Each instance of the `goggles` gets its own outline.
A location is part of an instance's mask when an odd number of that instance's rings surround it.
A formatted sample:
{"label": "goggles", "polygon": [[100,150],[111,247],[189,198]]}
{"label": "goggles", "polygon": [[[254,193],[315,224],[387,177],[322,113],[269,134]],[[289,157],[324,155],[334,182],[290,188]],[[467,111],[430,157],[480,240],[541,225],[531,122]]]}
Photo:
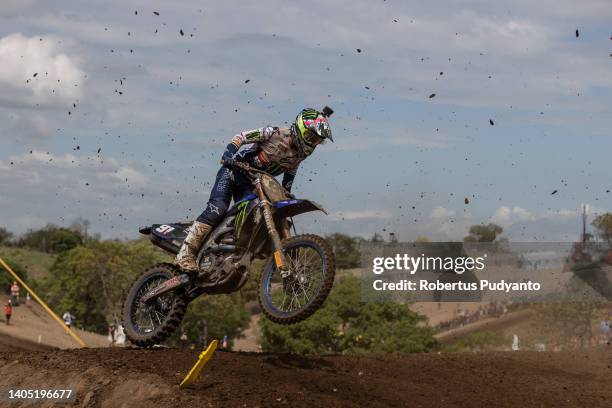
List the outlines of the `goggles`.
{"label": "goggles", "polygon": [[309,129],[302,133],[302,136],[305,143],[312,146],[317,145],[322,142],[323,142],[324,138],[322,138],[312,130]]}

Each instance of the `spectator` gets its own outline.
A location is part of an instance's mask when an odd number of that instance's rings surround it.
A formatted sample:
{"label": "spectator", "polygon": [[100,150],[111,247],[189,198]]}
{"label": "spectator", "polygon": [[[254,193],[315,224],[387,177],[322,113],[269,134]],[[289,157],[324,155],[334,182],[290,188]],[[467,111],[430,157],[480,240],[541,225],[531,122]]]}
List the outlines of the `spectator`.
{"label": "spectator", "polygon": [[188,345],[188,338],[187,333],[185,328],[183,328],[182,327],[180,336],[179,338],[181,347],[185,349]]}
{"label": "spectator", "polygon": [[11,302],[13,306],[18,306],[19,302],[19,295],[20,289],[16,281],[14,281],[11,287]]}
{"label": "spectator", "polygon": [[517,335],[515,334],[513,334],[513,339],[512,343],[511,348],[513,351],[517,351],[520,350],[519,341],[519,339]]}
{"label": "spectator", "polygon": [[121,324],[117,324],[115,335],[115,341],[117,345],[124,345],[126,339],[123,327]]}
{"label": "spectator", "polygon": [[224,335],[222,342],[222,349],[227,349],[228,347],[228,336],[226,335]]}
{"label": "spectator", "polygon": [[26,306],[29,306],[30,300],[30,296],[29,292],[26,291],[26,297],[25,302]]}
{"label": "spectator", "polygon": [[69,311],[67,311],[63,314],[62,318],[67,327],[70,328],[75,319],[75,315],[74,317]]}
{"label": "spectator", "polygon": [[116,342],[116,331],[117,329],[115,324],[113,323],[114,324],[110,324],[108,330],[108,335],[109,341],[111,344],[111,346],[114,346]]}
{"label": "spectator", "polygon": [[9,325],[10,319],[12,315],[12,309],[11,300],[8,300],[4,308],[5,315],[6,319],[6,325]]}
{"label": "spectator", "polygon": [[611,325],[610,321],[602,321],[600,325],[600,329],[601,335],[602,338],[604,343],[608,342],[610,339]]}

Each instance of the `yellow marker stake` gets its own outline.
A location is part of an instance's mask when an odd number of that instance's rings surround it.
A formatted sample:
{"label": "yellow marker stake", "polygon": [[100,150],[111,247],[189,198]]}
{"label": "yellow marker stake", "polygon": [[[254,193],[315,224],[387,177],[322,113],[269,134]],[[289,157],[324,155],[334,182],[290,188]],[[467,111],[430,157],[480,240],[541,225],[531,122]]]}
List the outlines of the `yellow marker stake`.
{"label": "yellow marker stake", "polygon": [[180,387],[183,387],[196,381],[204,365],[209,361],[217,347],[217,340],[213,340],[207,348],[206,350],[199,354],[199,358],[195,365],[191,369],[187,375],[184,379],[180,384]]}
{"label": "yellow marker stake", "polygon": [[66,330],[81,347],[86,347],[86,344],[81,340],[79,336],[75,333],[68,327],[65,324],[47,305],[44,301],[37,296],[32,289],[27,286],[19,277],[6,263],[1,257],[0,259],[0,263],[6,270],[10,274],[29,292],[32,296],[47,312],[53,318],[57,321],[64,330]]}

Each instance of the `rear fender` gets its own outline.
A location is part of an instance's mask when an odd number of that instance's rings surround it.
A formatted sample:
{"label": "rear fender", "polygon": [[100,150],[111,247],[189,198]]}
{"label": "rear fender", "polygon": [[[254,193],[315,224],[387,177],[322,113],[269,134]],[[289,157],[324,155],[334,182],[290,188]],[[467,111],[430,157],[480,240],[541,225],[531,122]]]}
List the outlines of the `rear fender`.
{"label": "rear fender", "polygon": [[314,211],[321,211],[327,214],[326,210],[322,206],[315,202],[310,200],[302,199],[292,199],[290,200],[285,200],[274,203],[275,208],[274,217],[276,219],[282,219],[292,217],[304,213]]}
{"label": "rear fender", "polygon": [[153,244],[173,254],[177,254],[181,246],[188,233],[188,229],[191,224],[187,223],[170,223],[166,224],[154,224],[150,227],[144,227],[139,230],[143,235],[148,233],[149,237]]}

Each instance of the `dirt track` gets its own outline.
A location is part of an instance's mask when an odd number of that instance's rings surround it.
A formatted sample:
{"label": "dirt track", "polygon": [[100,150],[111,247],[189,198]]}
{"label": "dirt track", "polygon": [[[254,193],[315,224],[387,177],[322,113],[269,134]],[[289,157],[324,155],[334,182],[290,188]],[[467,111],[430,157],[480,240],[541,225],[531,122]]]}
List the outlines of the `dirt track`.
{"label": "dirt track", "polygon": [[9,351],[9,352],[26,350],[35,351],[45,351],[53,349],[53,347],[43,344],[38,344],[34,342],[14,337],[4,335],[0,332],[0,352],[4,352]]}
{"label": "dirt track", "polygon": [[195,360],[198,352],[173,349],[140,350],[136,349],[93,349],[0,353],[0,387],[49,387],[74,388],[78,394],[77,406],[98,407],[191,407],[214,406],[226,407],[247,406],[413,406],[429,407],[446,406],[590,406],[612,406],[612,351],[607,347],[596,351],[564,353],[510,352],[364,357],[302,357],[281,355],[217,352],[196,384],[180,392],[177,385]]}
{"label": "dirt track", "polygon": [[[4,316],[0,317],[0,351],[17,350],[28,350],[35,351],[52,348],[71,349],[79,346],[43,309],[40,305],[31,301],[28,306],[24,304],[13,308],[13,314],[10,325],[5,325]],[[107,338],[101,335],[72,328],[89,347],[104,347],[109,345]],[[4,296],[0,294],[0,304],[4,305],[7,301]],[[40,343],[39,347],[33,347],[32,344]]]}

